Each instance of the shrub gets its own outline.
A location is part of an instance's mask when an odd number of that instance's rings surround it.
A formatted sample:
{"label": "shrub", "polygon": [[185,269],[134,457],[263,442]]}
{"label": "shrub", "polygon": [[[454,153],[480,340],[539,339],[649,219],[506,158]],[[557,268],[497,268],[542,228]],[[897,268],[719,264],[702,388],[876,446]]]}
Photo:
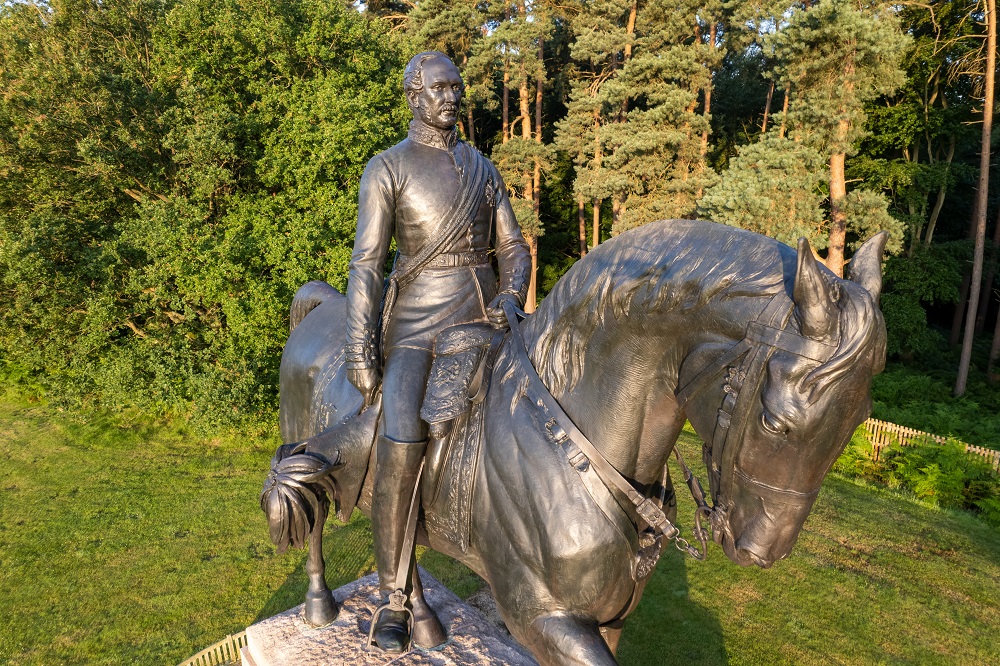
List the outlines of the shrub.
{"label": "shrub", "polygon": [[883,450],[878,461],[872,459],[872,449],[863,426],[857,430],[843,453],[835,463],[834,470],[839,473],[911,492],[920,499],[936,506],[968,510],[994,525],[1000,526],[1000,478],[986,462],[966,453],[962,442],[950,440],[943,444],[921,441],[906,447],[895,444]]}

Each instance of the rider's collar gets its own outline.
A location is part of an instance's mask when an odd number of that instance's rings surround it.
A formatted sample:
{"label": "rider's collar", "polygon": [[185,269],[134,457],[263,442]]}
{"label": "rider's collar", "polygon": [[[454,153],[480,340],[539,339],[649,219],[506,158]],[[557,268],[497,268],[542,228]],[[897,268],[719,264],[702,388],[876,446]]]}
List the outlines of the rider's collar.
{"label": "rider's collar", "polygon": [[410,121],[408,136],[409,139],[418,143],[443,150],[451,150],[457,145],[458,139],[457,131],[454,126],[449,130],[441,130],[428,125],[416,118]]}

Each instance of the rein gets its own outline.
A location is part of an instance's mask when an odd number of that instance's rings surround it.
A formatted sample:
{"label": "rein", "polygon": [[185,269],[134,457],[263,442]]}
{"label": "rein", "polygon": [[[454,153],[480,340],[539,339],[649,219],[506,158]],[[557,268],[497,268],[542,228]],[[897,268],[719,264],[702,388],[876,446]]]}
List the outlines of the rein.
{"label": "rein", "polygon": [[527,354],[527,349],[518,321],[519,314],[527,316],[505,301],[504,310],[512,332],[515,352],[528,378],[527,396],[536,404],[543,405],[553,417],[546,426],[554,438],[565,449],[571,465],[581,473],[586,472],[588,462],[606,486],[622,493],[632,505],[639,517],[651,527],[655,535],[674,541],[678,549],[699,560],[704,560],[707,552],[707,531],[701,528],[700,513],[711,511],[704,502],[704,494],[698,482],[676,452],[693,495],[698,492],[701,498],[700,505],[696,514],[696,526],[695,534],[701,544],[700,550],[680,536],[680,530],[669,520],[658,502],[639,493],[614,467],[589,439],[582,433],[545,386]]}

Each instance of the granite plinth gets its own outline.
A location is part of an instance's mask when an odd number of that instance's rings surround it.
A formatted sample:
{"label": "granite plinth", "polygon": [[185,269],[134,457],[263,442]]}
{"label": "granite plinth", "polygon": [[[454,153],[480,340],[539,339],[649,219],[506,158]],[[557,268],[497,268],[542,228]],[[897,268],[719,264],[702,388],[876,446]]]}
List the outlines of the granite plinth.
{"label": "granite plinth", "polygon": [[336,664],[347,666],[372,666],[392,663],[413,666],[452,666],[473,665],[538,666],[528,651],[421,568],[420,573],[427,601],[437,613],[449,636],[445,644],[429,650],[417,648],[401,655],[390,655],[376,647],[367,647],[367,641],[372,613],[380,602],[375,573],[348,584],[333,592],[341,609],[335,622],[323,628],[312,628],[305,622],[302,605],[253,625],[247,629],[247,646],[242,649],[243,666],[324,666]]}

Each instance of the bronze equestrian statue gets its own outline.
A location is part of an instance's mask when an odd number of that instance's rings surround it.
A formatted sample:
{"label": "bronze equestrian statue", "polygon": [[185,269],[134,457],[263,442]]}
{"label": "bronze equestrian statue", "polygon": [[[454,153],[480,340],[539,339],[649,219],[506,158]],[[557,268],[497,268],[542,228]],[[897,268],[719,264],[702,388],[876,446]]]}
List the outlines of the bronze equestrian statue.
{"label": "bronze equestrian statue", "polygon": [[[713,539],[736,564],[768,567],[789,554],[829,468],[871,409],[870,382],[885,364],[885,326],[878,304],[885,233],[868,240],[851,259],[849,280],[837,278],[817,262],[805,239],[795,249],[746,231],[706,222],[672,220],[647,224],[605,242],[573,266],[533,313],[511,329],[493,334],[478,324],[455,327],[439,334],[427,396],[439,406],[426,412],[440,434],[439,413],[452,420],[443,448],[428,459],[421,490],[424,505],[415,539],[465,563],[489,582],[507,628],[545,665],[612,665],[624,619],[636,605],[661,551],[670,540],[700,556],[679,537],[667,463],[686,418],[702,438],[712,506],[701,500],[698,515],[708,518]],[[292,331],[282,356],[280,419],[284,445],[276,452],[262,499],[278,549],[309,544],[306,619],[318,625],[337,612],[323,578],[322,528],[332,500],[343,519],[357,506],[371,514],[379,397],[370,408],[347,380],[345,361],[347,299],[324,283],[305,284],[292,304]],[[414,575],[411,606],[426,605]]]}
{"label": "bronze equestrian statue", "polygon": [[[410,639],[406,612],[400,607],[388,608],[390,596],[396,589],[397,568],[413,559],[412,543],[404,548],[406,522],[419,468],[427,447],[427,424],[419,418],[437,334],[451,326],[475,322],[504,323],[503,302],[521,306],[527,290],[530,256],[509,201],[506,188],[496,168],[474,148],[458,139],[455,127],[465,86],[455,65],[442,53],[432,51],[414,55],[404,71],[404,91],[413,117],[406,140],[375,156],[368,164],[360,182],[358,225],[349,274],[347,298],[347,377],[369,404],[374,400],[381,370],[382,416],[371,510],[377,568],[386,611],[380,612],[372,634],[376,643],[388,652],[401,653]],[[418,606],[412,619],[426,648],[446,639],[434,614]],[[398,251],[388,289],[384,291],[384,265],[392,238]],[[491,264],[491,236],[494,230],[493,252],[500,269],[500,284]]]}

